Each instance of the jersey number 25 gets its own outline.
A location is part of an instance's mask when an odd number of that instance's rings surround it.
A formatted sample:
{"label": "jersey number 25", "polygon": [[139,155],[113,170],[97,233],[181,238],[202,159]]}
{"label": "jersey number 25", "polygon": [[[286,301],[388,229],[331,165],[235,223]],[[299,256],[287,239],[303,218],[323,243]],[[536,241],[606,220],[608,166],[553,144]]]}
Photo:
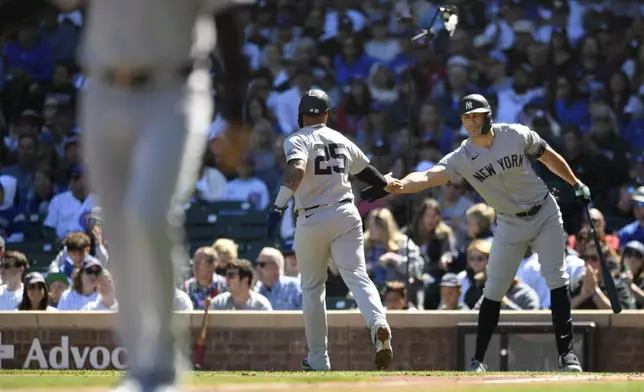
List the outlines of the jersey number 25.
{"label": "jersey number 25", "polygon": [[[346,147],[342,144],[330,143],[328,146],[323,144],[317,144],[314,146],[315,150],[324,152],[324,155],[320,155],[316,156],[314,170],[315,175],[331,175],[333,172],[338,173],[345,173],[347,161],[347,157],[341,152]],[[337,161],[341,161],[341,165],[332,165],[328,163],[332,159]]]}

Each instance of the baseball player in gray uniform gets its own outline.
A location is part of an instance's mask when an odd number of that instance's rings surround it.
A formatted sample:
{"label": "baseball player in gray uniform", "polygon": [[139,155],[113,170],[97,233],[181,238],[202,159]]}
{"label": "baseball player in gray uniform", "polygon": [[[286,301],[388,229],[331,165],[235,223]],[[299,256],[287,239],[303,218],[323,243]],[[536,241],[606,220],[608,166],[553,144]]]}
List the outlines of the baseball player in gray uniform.
{"label": "baseball player in gray uniform", "polygon": [[[213,108],[209,59],[218,35],[225,38],[218,41],[225,72],[225,96],[229,111],[224,113],[229,122],[242,124],[242,110],[249,74],[241,49],[244,37],[235,26],[234,9],[221,7],[233,4],[233,0],[111,0],[88,2],[88,23],[84,36],[81,63],[89,79],[88,88],[83,91],[80,117],[83,131],[84,155],[91,185],[105,214],[105,229],[110,242],[111,268],[118,288],[118,324],[121,340],[128,352],[129,376],[117,391],[164,391],[177,389],[180,368],[176,350],[187,343],[183,334],[175,334],[172,317],[174,300],[174,269],[188,260],[183,244],[183,207],[193,192],[206,146],[208,129],[212,120]],[[64,7],[78,6],[79,0],[51,0]]]}
{"label": "baseball player in gray uniform", "polygon": [[[446,156],[434,167],[425,172],[414,172],[402,179],[402,189],[391,189],[395,193],[413,193],[463,178],[497,211],[497,225],[488,265],[488,276],[479,313],[476,351],[469,365],[468,371],[485,371],[484,356],[499,319],[501,301],[508,290],[528,245],[538,254],[542,273],[551,292],[552,303],[551,308],[557,346],[559,354],[558,363],[561,370],[579,372],[583,369],[573,351],[573,328],[571,314],[571,300],[568,288],[569,280],[565,267],[565,236],[562,217],[556,201],[543,182],[533,170],[530,159],[537,159],[549,169],[575,188],[576,195],[584,205],[590,202],[590,191],[574,174],[564,159],[556,152],[535,132],[520,124],[492,124],[491,106],[482,95],[474,94],[462,98],[460,104],[462,122],[470,137],[458,148]],[[368,197],[375,198],[381,196],[383,192],[373,188],[366,191]]]}
{"label": "baseball player in gray uniform", "polygon": [[343,279],[353,295],[369,329],[376,349],[375,364],[378,369],[386,369],[392,361],[391,331],[377,289],[367,274],[365,262],[362,221],[355,204],[349,177],[350,173],[379,189],[390,190],[399,183],[388,175],[384,176],[369,164],[369,160],[357,146],[340,133],[326,126],[331,107],[329,97],[322,90],[308,90],[300,100],[298,123],[302,129],[289,136],[283,144],[288,165],[285,172],[285,178],[267,219],[267,234],[271,238],[291,197],[295,199],[295,210],[297,214],[295,240],[295,250],[300,270],[304,321],[309,354],[302,364],[303,370],[331,370],[328,353],[325,285],[328,261],[332,257]]}

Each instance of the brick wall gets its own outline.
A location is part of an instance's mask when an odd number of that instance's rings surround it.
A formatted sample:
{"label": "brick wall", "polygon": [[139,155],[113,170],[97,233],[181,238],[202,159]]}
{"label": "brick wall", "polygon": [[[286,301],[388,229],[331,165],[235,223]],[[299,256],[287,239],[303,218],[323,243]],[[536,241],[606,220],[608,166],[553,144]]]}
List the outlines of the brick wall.
{"label": "brick wall", "polygon": [[[40,313],[30,314],[12,312],[0,314],[0,367],[5,369],[50,367],[72,368],[119,368],[126,365],[126,354],[116,343],[113,332],[114,315],[106,313]],[[301,314],[293,312],[267,313],[236,313],[214,313],[209,316],[208,340],[204,368],[227,370],[297,370],[307,351]],[[476,312],[433,312],[415,313],[395,312],[388,316],[394,335],[395,369],[448,370],[457,368],[457,323],[476,321]],[[644,313],[634,311],[616,315],[606,312],[579,312],[574,315],[575,321],[592,321],[597,326],[596,339],[596,371],[636,372],[644,369]],[[338,312],[329,315],[329,331],[330,353],[334,369],[368,370],[373,368],[373,346],[359,312]],[[501,322],[550,322],[550,312],[503,312]],[[202,319],[201,312],[176,314],[177,321],[190,329],[193,343],[197,336]]]}

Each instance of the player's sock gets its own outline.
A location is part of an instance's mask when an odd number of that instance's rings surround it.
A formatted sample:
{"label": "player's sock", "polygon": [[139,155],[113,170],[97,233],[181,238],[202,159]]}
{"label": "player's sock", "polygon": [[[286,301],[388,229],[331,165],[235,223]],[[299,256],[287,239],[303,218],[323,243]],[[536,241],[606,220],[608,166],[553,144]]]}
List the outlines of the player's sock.
{"label": "player's sock", "polygon": [[573,326],[571,314],[571,297],[567,285],[556,289],[551,290],[551,311],[557,346],[558,351],[560,355],[567,353],[573,350]]}
{"label": "player's sock", "polygon": [[476,343],[476,349],[474,359],[483,362],[484,358],[486,352],[493,333],[499,321],[501,302],[494,301],[484,298],[481,304],[478,317],[478,325]]}

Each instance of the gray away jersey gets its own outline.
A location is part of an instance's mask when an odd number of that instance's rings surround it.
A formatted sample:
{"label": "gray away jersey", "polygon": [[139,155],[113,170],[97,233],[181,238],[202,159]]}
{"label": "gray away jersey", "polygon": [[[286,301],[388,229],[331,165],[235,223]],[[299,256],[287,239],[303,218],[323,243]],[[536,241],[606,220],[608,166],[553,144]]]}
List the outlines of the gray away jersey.
{"label": "gray away jersey", "polygon": [[287,162],[294,159],[301,159],[307,162],[306,171],[303,179],[294,195],[296,209],[312,207],[317,205],[334,204],[348,198],[354,198],[348,174],[357,174],[366,168],[369,164],[369,160],[366,156],[354,143],[338,132],[321,124],[313,126],[306,127],[289,136],[283,144]]}
{"label": "gray away jersey", "polygon": [[540,148],[542,140],[538,134],[527,127],[519,124],[494,124],[493,129],[495,137],[491,148],[478,147],[468,139],[463,142],[461,146],[441,160],[437,165],[444,168],[446,173],[452,181],[462,177],[483,197],[486,202],[498,212],[511,215],[528,210],[533,206],[541,203],[548,193],[547,185],[537,176],[527,156],[534,155]]}

